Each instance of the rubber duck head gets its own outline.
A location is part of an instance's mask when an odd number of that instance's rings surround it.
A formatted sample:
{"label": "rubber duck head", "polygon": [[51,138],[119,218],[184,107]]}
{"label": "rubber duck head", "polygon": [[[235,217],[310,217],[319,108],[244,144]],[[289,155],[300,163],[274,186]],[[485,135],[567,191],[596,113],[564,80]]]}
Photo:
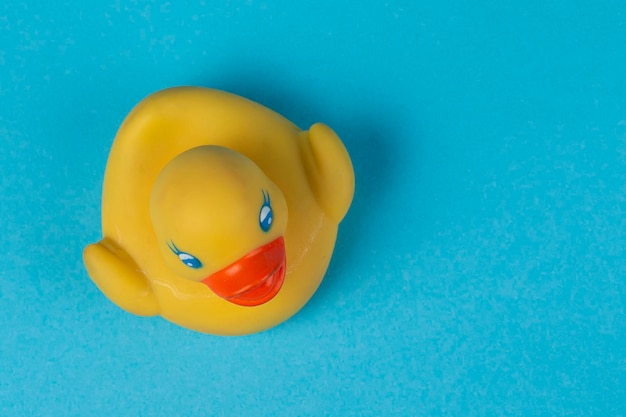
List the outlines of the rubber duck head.
{"label": "rubber duck head", "polygon": [[282,192],[261,170],[254,162],[236,151],[218,146],[209,145],[193,148],[179,155],[169,162],[160,173],[153,187],[150,200],[150,216],[161,253],[167,266],[178,276],[204,284],[217,296],[231,303],[243,306],[255,306],[268,302],[279,292],[284,281],[286,257],[284,237],[287,225],[288,210],[285,198]]}

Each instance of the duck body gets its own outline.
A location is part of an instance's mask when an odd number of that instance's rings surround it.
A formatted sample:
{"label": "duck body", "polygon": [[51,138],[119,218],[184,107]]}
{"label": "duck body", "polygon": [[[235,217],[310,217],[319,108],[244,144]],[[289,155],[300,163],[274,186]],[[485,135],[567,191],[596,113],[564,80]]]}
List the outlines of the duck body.
{"label": "duck body", "polygon": [[339,224],[350,206],[354,190],[354,173],[347,151],[335,133],[323,124],[315,124],[307,131],[303,131],[278,114],[249,100],[221,91],[195,87],[179,87],[158,92],[146,98],[133,109],[120,128],[111,149],[104,179],[102,205],[103,240],[86,247],[83,257],[90,277],[107,297],[127,311],[142,316],[160,315],[171,322],[200,332],[222,335],[240,335],[261,331],[285,321],[305,305],[321,283],[332,255]]}

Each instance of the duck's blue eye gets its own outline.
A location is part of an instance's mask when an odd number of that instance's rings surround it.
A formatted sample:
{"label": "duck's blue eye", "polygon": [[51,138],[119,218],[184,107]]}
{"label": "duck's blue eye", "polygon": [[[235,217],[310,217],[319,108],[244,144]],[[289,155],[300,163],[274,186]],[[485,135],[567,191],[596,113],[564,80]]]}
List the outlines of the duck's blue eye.
{"label": "duck's blue eye", "polygon": [[273,211],[271,205],[269,193],[263,189],[263,195],[264,199],[263,204],[260,210],[259,217],[259,224],[262,230],[266,232],[270,230],[273,220]]}
{"label": "duck's blue eye", "polygon": [[194,269],[198,269],[202,267],[201,261],[192,255],[188,253],[180,251],[173,242],[167,243],[168,247],[173,253],[177,255],[180,260],[187,266]]}

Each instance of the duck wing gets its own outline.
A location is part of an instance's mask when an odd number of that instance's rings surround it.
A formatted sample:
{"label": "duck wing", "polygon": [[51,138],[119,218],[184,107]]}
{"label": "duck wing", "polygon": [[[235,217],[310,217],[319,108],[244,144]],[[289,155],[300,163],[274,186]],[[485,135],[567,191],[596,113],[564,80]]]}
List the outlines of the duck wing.
{"label": "duck wing", "polygon": [[303,156],[309,182],[317,200],[323,210],[327,215],[338,223],[343,219],[353,199],[355,184],[354,172],[351,160],[345,147],[335,132],[325,124],[319,123],[312,125],[308,132],[303,132],[304,137]]}
{"label": "duck wing", "polygon": [[106,238],[97,243],[89,245],[84,250],[83,257],[89,275],[101,291],[112,301],[123,309],[131,313],[142,316],[151,316],[159,314],[159,307],[154,293],[144,274],[127,253],[110,239]]}

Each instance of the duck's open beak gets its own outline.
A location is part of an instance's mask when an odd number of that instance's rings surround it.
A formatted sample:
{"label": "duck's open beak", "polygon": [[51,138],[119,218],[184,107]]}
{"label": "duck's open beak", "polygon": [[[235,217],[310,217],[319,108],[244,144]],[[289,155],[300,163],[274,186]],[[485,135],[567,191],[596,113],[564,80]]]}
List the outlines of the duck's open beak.
{"label": "duck's open beak", "polygon": [[241,306],[258,306],[271,300],[280,290],[284,281],[286,258],[284,240],[282,236],[273,241],[252,251],[232,264],[202,280],[214,293],[228,301]]}

